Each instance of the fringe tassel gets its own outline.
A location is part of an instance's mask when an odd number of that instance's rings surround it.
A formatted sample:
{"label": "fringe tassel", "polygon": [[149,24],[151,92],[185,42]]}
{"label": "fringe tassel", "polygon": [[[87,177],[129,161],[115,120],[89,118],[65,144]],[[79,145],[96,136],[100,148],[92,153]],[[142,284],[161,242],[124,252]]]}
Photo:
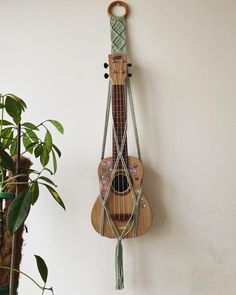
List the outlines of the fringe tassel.
{"label": "fringe tassel", "polygon": [[123,264],[123,251],[122,242],[122,238],[119,237],[117,241],[116,250],[115,264],[116,274],[116,290],[120,290],[124,289],[124,281]]}

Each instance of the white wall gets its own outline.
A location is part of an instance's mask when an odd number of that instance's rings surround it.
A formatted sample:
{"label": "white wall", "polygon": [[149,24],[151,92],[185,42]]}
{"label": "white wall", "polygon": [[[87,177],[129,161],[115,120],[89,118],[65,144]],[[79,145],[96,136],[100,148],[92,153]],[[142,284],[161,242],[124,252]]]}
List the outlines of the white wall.
{"label": "white wall", "polygon": [[[236,2],[232,0],[129,0],[131,12],[128,20],[131,60],[134,66],[132,81],[145,171],[144,190],[153,208],[154,220],[152,229],[144,237],[124,242],[125,255],[125,290],[120,294],[139,295],[222,295],[236,295],[236,183],[235,179],[236,155],[236,38]],[[12,92],[28,101],[29,111],[24,119],[38,122],[46,118],[56,118],[63,122],[66,131],[63,137],[55,135],[57,143],[62,147],[63,155],[56,180],[67,207],[66,215],[45,192],[32,211],[28,221],[29,233],[25,235],[24,261],[21,268],[38,278],[32,254],[39,254],[47,261],[50,271],[49,285],[54,285],[56,295],[75,294],[116,295],[114,288],[114,256],[115,242],[101,237],[94,232],[90,224],[90,212],[98,192],[97,167],[100,155],[107,88],[107,81],[103,79],[104,70],[102,66],[110,49],[109,20],[105,12],[110,1],[100,0],[92,1],[72,0],[68,1],[0,0],[0,89],[1,93]],[[21,279],[20,295],[41,294],[27,279]],[[131,139],[130,153],[136,151]]]}

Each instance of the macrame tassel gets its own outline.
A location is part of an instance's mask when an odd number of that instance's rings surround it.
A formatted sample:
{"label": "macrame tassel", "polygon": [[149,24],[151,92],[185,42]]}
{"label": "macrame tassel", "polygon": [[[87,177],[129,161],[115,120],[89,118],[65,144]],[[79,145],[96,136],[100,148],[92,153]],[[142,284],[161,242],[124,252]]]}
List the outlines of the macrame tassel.
{"label": "macrame tassel", "polygon": [[119,237],[117,242],[116,249],[115,265],[116,273],[116,290],[120,290],[124,289],[124,281],[123,264],[123,251],[122,242],[122,238]]}

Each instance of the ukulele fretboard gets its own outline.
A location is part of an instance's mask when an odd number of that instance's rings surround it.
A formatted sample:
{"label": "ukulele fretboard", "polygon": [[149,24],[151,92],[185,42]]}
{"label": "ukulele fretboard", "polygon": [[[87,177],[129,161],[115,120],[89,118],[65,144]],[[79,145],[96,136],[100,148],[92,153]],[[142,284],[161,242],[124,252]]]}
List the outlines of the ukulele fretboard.
{"label": "ukulele fretboard", "polygon": [[[126,98],[125,89],[124,85],[113,85],[112,88],[112,111],[114,123],[113,138],[113,166],[115,162],[117,157],[118,152],[116,146],[115,136],[114,133],[116,132],[118,140],[119,146],[120,148],[121,146],[124,135],[127,116],[127,111]],[[123,155],[126,165],[128,164],[128,160],[127,141],[127,137],[125,133],[124,144]],[[119,161],[118,168],[121,169],[123,168],[121,161]]]}

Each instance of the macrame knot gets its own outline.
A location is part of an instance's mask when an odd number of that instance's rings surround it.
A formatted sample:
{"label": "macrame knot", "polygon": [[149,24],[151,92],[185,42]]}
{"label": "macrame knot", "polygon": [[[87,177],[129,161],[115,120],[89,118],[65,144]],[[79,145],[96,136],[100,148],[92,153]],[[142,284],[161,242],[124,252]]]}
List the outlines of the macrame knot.
{"label": "macrame knot", "polygon": [[119,151],[118,153],[118,157],[121,158],[123,154],[122,151]]}

